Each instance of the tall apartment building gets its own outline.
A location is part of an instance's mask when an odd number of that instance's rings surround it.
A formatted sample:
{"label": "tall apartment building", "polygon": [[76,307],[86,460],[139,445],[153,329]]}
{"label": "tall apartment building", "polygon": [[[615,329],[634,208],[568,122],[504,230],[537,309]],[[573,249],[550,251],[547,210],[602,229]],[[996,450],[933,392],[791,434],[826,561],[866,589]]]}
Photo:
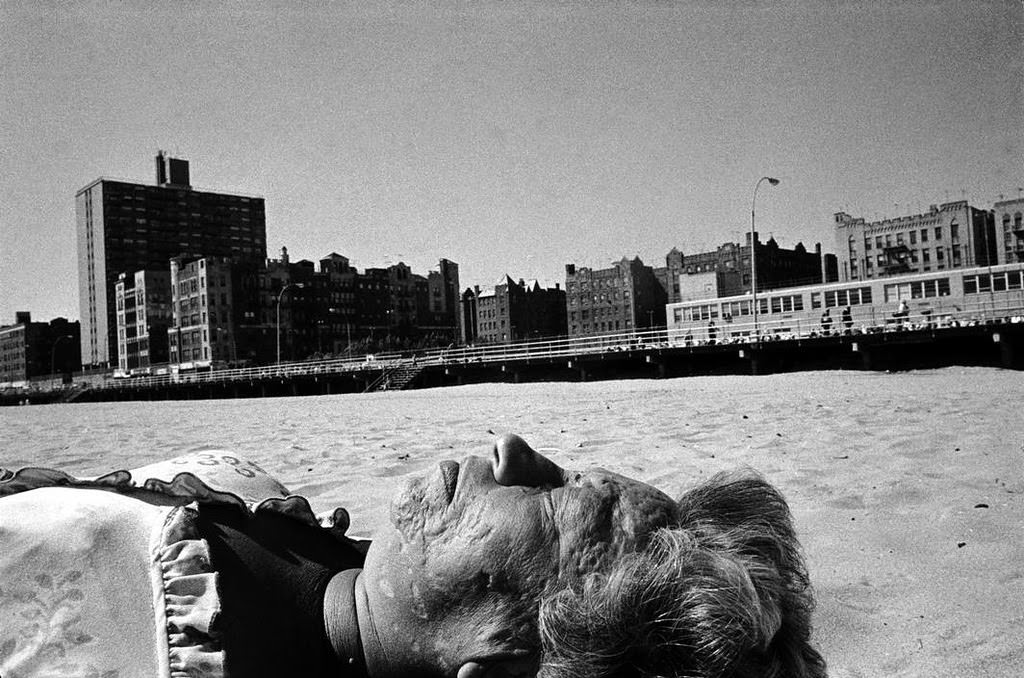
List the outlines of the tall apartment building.
{"label": "tall apartment building", "polygon": [[928,212],[871,222],[840,212],[834,214],[834,222],[840,281],[860,280],[918,272],[989,265],[999,262],[993,214],[986,210],[975,208],[963,200],[930,207]]}
{"label": "tall apartment building", "polygon": [[146,271],[142,270],[130,275],[124,272],[120,275],[115,287],[115,300],[117,320],[117,338],[118,368],[125,372],[169,361],[168,329],[172,322],[172,299],[171,274],[169,270]]}
{"label": "tall apartment building", "polygon": [[82,363],[93,366],[114,365],[118,362],[115,287],[120,274],[143,270],[167,270],[171,258],[179,256],[214,256],[261,263],[266,257],[265,205],[262,197],[197,190],[190,185],[188,160],[168,157],[161,152],[156,155],[156,185],[147,185],[101,177],[78,191],[75,197],[78,256]]}
{"label": "tall apartment building", "polygon": [[568,335],[571,337],[659,326],[665,323],[666,292],[651,267],[643,264],[638,256],[633,259],[625,258],[606,269],[577,268],[574,264],[566,264],[566,306]]}
{"label": "tall apartment building", "polygon": [[996,236],[997,255],[999,263],[1009,263],[1024,262],[1024,197],[1011,200],[1003,200],[995,203],[993,213]]}

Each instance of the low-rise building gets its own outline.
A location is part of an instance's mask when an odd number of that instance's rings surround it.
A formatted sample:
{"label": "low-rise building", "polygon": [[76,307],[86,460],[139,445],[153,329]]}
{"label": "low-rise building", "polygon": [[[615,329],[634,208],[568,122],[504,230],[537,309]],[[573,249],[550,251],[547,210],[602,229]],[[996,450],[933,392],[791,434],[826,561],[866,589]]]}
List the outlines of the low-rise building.
{"label": "low-rise building", "polygon": [[48,323],[31,321],[31,312],[16,312],[15,323],[7,326],[0,326],[0,384],[5,385],[21,384],[33,378],[54,375],[65,375],[81,369],[79,345],[80,337],[80,322],[70,322],[64,318],[56,318]]}
{"label": "low-rise building", "polygon": [[[713,287],[720,292],[718,296],[730,296],[751,292],[750,234],[748,233],[744,244],[729,242],[723,244],[714,250],[686,255],[674,247],[666,256],[666,266],[655,268],[654,272],[665,292],[669,304],[683,300],[681,296],[683,289],[693,290],[694,285],[706,286],[708,274],[715,276]],[[832,282],[838,279],[836,256],[829,254],[823,256],[820,244],[816,244],[813,252],[809,252],[800,241],[791,249],[781,247],[773,236],[766,243],[756,239],[758,290],[779,289],[822,282]],[[697,276],[701,279],[695,283],[680,281],[683,276]]]}
{"label": "low-rise building", "polygon": [[442,258],[437,269],[420,276],[403,262],[381,268],[367,268],[362,274],[342,255],[334,252],[319,261],[319,270],[311,260],[290,261],[286,247],[278,259],[268,260],[260,281],[260,300],[263,320],[270,328],[270,338],[275,339],[279,322],[282,360],[304,359],[309,356],[448,345],[459,340],[458,265]]}

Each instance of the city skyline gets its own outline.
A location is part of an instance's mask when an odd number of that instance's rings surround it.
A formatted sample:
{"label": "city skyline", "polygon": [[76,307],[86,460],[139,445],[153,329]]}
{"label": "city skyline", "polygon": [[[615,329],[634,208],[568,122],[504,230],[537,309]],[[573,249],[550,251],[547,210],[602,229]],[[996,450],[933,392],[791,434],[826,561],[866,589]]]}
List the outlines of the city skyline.
{"label": "city skyline", "polygon": [[1024,16],[1019,2],[753,3],[727,10],[705,3],[411,4],[301,9],[267,3],[232,8],[160,8],[137,4],[80,3],[57,13],[24,2],[0,7],[0,46],[4,153],[0,160],[4,199],[0,204],[0,325],[24,309],[40,320],[58,316],[78,319],[74,193],[102,175],[152,183],[152,155],[161,148],[190,161],[196,188],[259,195],[266,199],[268,256],[287,246],[293,259],[317,259],[337,250],[361,269],[400,262],[427,271],[443,256],[460,264],[462,288],[491,286],[503,276],[562,283],[565,263],[601,268],[627,255],[657,266],[674,245],[689,254],[745,239],[755,180],[768,173],[783,182],[758,194],[757,227],[763,238],[835,251],[831,216],[840,210],[869,220],[927,211],[929,204],[965,199],[986,210],[1001,196],[1016,198],[1024,180]]}

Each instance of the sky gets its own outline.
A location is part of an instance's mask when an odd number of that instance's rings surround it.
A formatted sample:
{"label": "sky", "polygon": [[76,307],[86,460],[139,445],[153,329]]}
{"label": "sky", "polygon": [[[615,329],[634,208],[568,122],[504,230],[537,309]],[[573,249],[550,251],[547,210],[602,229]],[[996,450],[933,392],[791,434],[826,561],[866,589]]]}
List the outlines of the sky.
{"label": "sky", "polygon": [[195,188],[264,196],[270,257],[286,245],[293,260],[342,253],[360,270],[404,261],[422,274],[444,257],[459,263],[462,287],[491,287],[506,274],[551,286],[564,280],[565,263],[601,268],[628,255],[658,267],[672,246],[692,254],[746,237],[755,182],[766,174],[781,179],[777,188],[763,183],[756,200],[757,231],[790,249],[798,242],[835,252],[832,219],[837,210],[872,219],[925,212],[930,204],[965,199],[982,208],[1024,192],[1024,6],[1020,0],[621,2],[61,2],[2,0],[0,4],[0,324],[13,323],[15,311],[30,310],[34,320],[79,319],[74,194],[100,176],[152,184],[157,149],[189,160]]}

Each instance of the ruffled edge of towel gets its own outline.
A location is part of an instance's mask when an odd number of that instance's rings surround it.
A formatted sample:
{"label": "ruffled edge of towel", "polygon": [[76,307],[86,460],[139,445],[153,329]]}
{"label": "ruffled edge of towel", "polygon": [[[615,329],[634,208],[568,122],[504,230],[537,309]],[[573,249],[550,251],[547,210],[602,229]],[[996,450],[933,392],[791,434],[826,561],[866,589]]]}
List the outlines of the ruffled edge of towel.
{"label": "ruffled edge of towel", "polygon": [[218,589],[218,576],[212,565],[208,544],[200,535],[197,523],[198,512],[191,506],[172,508],[162,528],[155,536],[151,549],[154,560],[154,610],[157,626],[165,631],[161,649],[167,658],[162,670],[172,678],[223,678],[225,674],[225,654],[220,640],[221,634],[218,627],[221,605]]}
{"label": "ruffled edge of towel", "polygon": [[349,526],[349,513],[342,507],[318,518],[306,498],[298,495],[269,498],[250,505],[234,493],[213,488],[191,472],[180,472],[170,481],[152,478],[137,484],[130,471],[120,470],[92,479],[78,478],[60,470],[40,467],[26,467],[14,472],[0,468],[0,497],[40,488],[59,487],[104,490],[170,508],[161,528],[153,534],[149,547],[152,559],[153,606],[157,628],[164,628],[167,634],[161,642],[161,673],[172,678],[224,678],[225,659],[219,626],[221,603],[218,588],[218,574],[212,565],[209,546],[198,529],[198,507],[202,505],[231,505],[249,513],[270,512],[282,515],[306,525],[324,530],[337,539],[351,543],[345,533]]}
{"label": "ruffled edge of towel", "polygon": [[43,487],[62,487],[106,490],[152,503],[182,505],[194,502],[200,505],[232,505],[250,513],[268,511],[286,516],[310,526],[323,529],[336,538],[347,541],[345,534],[350,524],[350,517],[346,509],[339,507],[328,513],[317,516],[306,498],[300,495],[268,498],[250,505],[235,493],[216,489],[191,472],[179,472],[170,482],[152,477],[139,484],[128,470],[119,470],[91,479],[78,478],[58,469],[39,467],[27,467],[15,471],[0,468],[0,497]]}

